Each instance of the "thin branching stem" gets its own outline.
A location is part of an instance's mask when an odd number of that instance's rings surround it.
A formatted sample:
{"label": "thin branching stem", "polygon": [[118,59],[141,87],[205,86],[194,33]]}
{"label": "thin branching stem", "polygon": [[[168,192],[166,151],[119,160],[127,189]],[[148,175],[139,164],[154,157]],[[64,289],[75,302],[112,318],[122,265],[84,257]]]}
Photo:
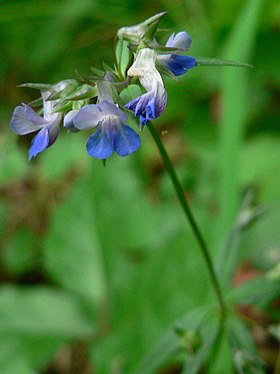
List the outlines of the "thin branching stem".
{"label": "thin branching stem", "polygon": [[212,259],[207,245],[200,230],[191,210],[187,201],[185,195],[183,188],[178,178],[172,163],[166,150],[157,132],[150,121],[147,126],[158,148],[164,163],[166,170],[170,177],[174,187],[180,204],[190,225],[198,244],[206,264],[212,283],[214,290],[216,294],[222,315],[224,317],[226,310],[226,306],[223,295],[221,287],[213,265]]}

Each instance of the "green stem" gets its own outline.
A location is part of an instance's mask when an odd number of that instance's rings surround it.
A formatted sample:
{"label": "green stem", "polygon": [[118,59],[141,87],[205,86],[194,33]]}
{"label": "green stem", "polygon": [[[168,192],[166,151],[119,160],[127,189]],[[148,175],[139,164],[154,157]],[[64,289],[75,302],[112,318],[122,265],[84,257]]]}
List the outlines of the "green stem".
{"label": "green stem", "polygon": [[226,306],[220,285],[216,274],[214,268],[210,253],[205,241],[193,215],[186,199],[184,191],[182,186],[176,174],[175,170],[166,150],[163,145],[158,134],[155,129],[150,121],[147,126],[158,148],[164,163],[166,169],[171,179],[181,206],[190,225],[198,243],[202,254],[205,260],[206,264],[220,307],[223,317],[226,311]]}

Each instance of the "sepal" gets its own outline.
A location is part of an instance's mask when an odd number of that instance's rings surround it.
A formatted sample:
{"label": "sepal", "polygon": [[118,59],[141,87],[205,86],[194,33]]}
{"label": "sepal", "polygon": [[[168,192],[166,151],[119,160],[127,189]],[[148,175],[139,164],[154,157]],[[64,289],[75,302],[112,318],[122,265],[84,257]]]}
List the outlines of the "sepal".
{"label": "sepal", "polygon": [[146,35],[146,38],[152,40],[157,29],[157,25],[162,16],[163,16],[168,12],[160,12],[141,23],[133,26],[128,27],[124,27],[118,30],[117,37],[120,39],[125,39],[133,43],[138,44],[142,40],[144,35]]}

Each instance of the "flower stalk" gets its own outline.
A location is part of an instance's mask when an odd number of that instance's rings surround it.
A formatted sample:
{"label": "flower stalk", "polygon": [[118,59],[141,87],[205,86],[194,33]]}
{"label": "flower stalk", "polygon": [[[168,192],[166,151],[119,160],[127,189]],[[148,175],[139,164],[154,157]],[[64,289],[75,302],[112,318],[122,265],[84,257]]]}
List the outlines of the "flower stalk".
{"label": "flower stalk", "polygon": [[212,260],[209,249],[190,208],[188,203],[182,186],[178,178],[172,163],[168,154],[157,132],[150,121],[147,126],[157,146],[161,156],[164,163],[165,168],[172,182],[176,192],[179,202],[190,225],[198,244],[206,264],[209,274],[219,305],[221,313],[221,317],[223,320],[226,313],[226,305],[220,284],[214,268]]}

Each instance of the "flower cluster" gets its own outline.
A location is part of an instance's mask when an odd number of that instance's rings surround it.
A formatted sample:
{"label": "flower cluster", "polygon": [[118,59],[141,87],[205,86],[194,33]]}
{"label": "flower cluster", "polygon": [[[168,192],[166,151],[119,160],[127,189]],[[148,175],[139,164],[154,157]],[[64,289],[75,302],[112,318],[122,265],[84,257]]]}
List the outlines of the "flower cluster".
{"label": "flower cluster", "polygon": [[121,156],[129,155],[140,147],[140,137],[134,129],[127,125],[128,120],[134,120],[140,129],[149,121],[158,117],[164,112],[167,102],[167,95],[162,77],[163,73],[173,77],[183,74],[196,65],[196,59],[183,54],[190,48],[192,40],[186,32],[173,33],[164,45],[160,45],[156,39],[157,27],[159,20],[165,13],[160,13],[135,26],[125,27],[118,31],[118,41],[116,49],[116,65],[101,75],[87,80],[87,84],[78,82],[74,80],[66,80],[54,85],[26,84],[26,86],[40,89],[43,106],[40,115],[28,105],[24,104],[15,108],[11,122],[11,128],[16,134],[21,135],[37,132],[32,141],[29,151],[29,159],[43,151],[55,142],[59,134],[61,125],[73,133],[85,130],[94,131],[89,137],[86,145],[87,153],[91,156],[98,159],[106,159],[114,152]]}

